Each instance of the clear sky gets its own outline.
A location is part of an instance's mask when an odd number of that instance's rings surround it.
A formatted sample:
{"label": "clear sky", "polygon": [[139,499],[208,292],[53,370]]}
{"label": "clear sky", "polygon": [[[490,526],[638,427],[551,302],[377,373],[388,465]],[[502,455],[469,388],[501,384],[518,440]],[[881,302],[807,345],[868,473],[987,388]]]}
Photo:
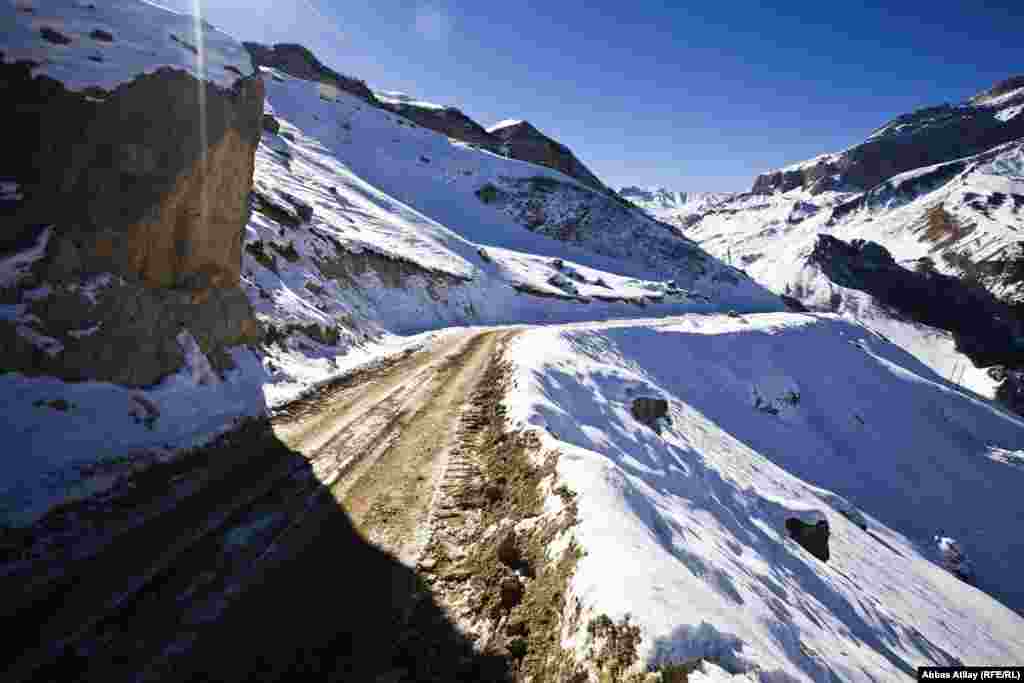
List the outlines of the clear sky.
{"label": "clear sky", "polygon": [[[484,126],[505,118],[524,118],[567,145],[600,177],[614,187],[630,184],[694,191],[745,190],[759,172],[849,146],[892,117],[926,105],[961,101],[999,80],[1024,71],[1024,0],[953,2],[907,0],[836,2],[778,2],[776,7],[740,0],[685,2],[581,0],[202,0],[206,19],[242,40],[303,43],[331,68],[364,79],[375,89],[400,90],[437,103],[456,105]],[[172,6],[194,0],[162,0]]]}

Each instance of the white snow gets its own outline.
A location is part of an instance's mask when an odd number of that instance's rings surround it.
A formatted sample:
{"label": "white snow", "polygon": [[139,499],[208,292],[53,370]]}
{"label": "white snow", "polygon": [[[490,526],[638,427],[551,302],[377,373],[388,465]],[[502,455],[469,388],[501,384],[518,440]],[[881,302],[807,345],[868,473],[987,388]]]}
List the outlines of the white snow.
{"label": "white snow", "polygon": [[782,172],[795,171],[809,169],[821,164],[832,162],[838,159],[841,153],[825,153],[815,157],[788,165],[778,170]]}
{"label": "white snow", "polygon": [[1001,121],[1006,122],[1020,115],[1024,110],[1024,104],[1019,104],[1019,105],[1008,107],[999,111],[994,116]]}
{"label": "white snow", "polygon": [[[1021,448],[1024,423],[960,393],[904,351],[856,325],[830,315],[765,314],[739,317],[689,315],[683,319],[610,328],[531,330],[516,338],[507,355],[517,365],[507,407],[514,422],[540,428],[545,445],[559,451],[558,476],[577,495],[580,523],[574,532],[584,551],[570,590],[582,603],[581,627],[564,645],[586,652],[586,622],[603,613],[617,621],[628,613],[641,630],[640,667],[712,656],[725,671],[755,681],[902,681],[923,664],[1024,664],[1024,619],[985,592],[1021,610],[1024,604],[1019,572],[1024,553],[1018,528],[1024,509],[1019,493],[1024,471],[989,458],[993,448]],[[823,563],[787,537],[785,519],[828,520],[830,561]],[[633,420],[629,403],[638,394],[668,399],[671,424],[659,434]],[[935,537],[954,538],[960,555],[971,560],[979,589],[944,570]]]}
{"label": "white snow", "polygon": [[47,227],[42,230],[36,238],[32,246],[28,248],[0,259],[0,288],[13,287],[27,275],[32,265],[44,255],[53,227]]}
{"label": "white snow", "polygon": [[382,102],[395,104],[406,105],[423,109],[442,110],[447,108],[445,106],[422,100],[408,94],[397,91],[374,91],[375,97]]}
{"label": "white snow", "polygon": [[[261,265],[248,250],[244,253],[242,285],[262,322],[286,333],[281,341],[254,352],[236,350],[237,369],[218,379],[189,338],[180,339],[190,363],[152,389],[138,390],[98,382],[70,383],[9,373],[0,376],[0,394],[7,405],[0,432],[18,455],[5,466],[2,518],[24,524],[68,496],[102,487],[79,466],[136,452],[141,459],[155,448],[177,449],[205,442],[243,416],[258,415],[326,380],[380,357],[428,343],[438,329],[454,325],[581,320],[729,308],[775,310],[780,303],[748,279],[732,284],[712,279],[726,268],[709,257],[692,293],[669,289],[666,281],[683,266],[613,257],[532,233],[474,195],[485,182],[544,175],[580,188],[575,181],[554,171],[453,143],[445,136],[405,125],[403,119],[342,92],[334,102],[322,100],[318,85],[275,73],[267,82],[267,111],[280,119],[283,136],[264,134],[257,153],[254,189],[286,207],[293,201],[313,207],[312,221],[285,227],[255,210],[244,234],[248,247],[260,242],[277,263],[276,273]],[[324,275],[317,263],[334,260],[357,264],[359,253],[373,253],[392,260],[396,271],[409,271],[394,281],[371,270],[334,280]],[[61,342],[34,330],[24,302],[0,306],[2,318],[16,322],[20,334],[50,353],[60,354]],[[3,282],[16,282],[45,250],[46,231],[32,248],[2,261]],[[549,283],[558,257],[579,277],[577,299]],[[71,287],[95,304],[114,276],[101,273]],[[68,412],[36,407],[34,401],[64,399],[76,406]],[[157,406],[160,416],[139,418],[138,395]],[[325,344],[309,334],[312,326],[337,335],[337,344]],[[514,285],[565,298],[543,298],[518,292]],[[599,301],[596,296],[618,297],[623,301]],[[70,336],[86,335],[96,330],[85,328]],[[594,193],[594,202],[611,201]]]}
{"label": "white snow", "polygon": [[220,379],[213,369],[209,361],[190,332],[186,328],[177,335],[176,340],[185,357],[185,368],[188,372],[193,382],[197,385],[215,384],[219,383]]}
{"label": "white snow", "polygon": [[526,122],[520,119],[504,119],[486,128],[487,132],[492,133],[505,128],[517,126]]}
{"label": "white snow", "polygon": [[1017,88],[997,96],[991,97],[982,97],[976,98],[971,101],[979,106],[983,106],[987,108],[999,108],[1008,103],[1024,97],[1024,88]]}
{"label": "white snow", "polygon": [[[828,192],[813,196],[800,188],[781,195],[736,197],[720,205],[725,210],[707,213],[685,233],[707,251],[745,270],[753,278],[776,293],[788,293],[819,309],[833,310],[889,336],[946,378],[954,368],[963,373],[963,386],[991,397],[996,383],[956,349],[949,334],[893,317],[862,293],[840,288],[805,263],[819,234],[826,233],[845,241],[863,239],[878,242],[887,248],[898,262],[910,268],[921,257],[932,256],[940,273],[951,269],[941,258],[941,252],[968,252],[973,262],[991,258],[1018,242],[1024,219],[1009,196],[1024,193],[1024,145],[1014,141],[985,154],[963,160],[966,169],[939,184],[926,184],[917,180],[945,164],[910,171],[887,181],[886,186],[910,188],[909,194],[870,194],[864,206],[832,221],[833,208],[855,195]],[[938,245],[925,237],[927,211],[940,204],[963,225],[972,227],[958,238]],[[977,203],[998,199],[997,193],[1006,196],[979,211]],[[814,213],[799,208],[808,206],[817,207]]]}
{"label": "white snow", "polygon": [[[3,0],[0,4],[0,22],[5,28],[3,38],[3,60],[9,63],[24,60],[34,61],[33,74],[47,76],[63,83],[68,90],[79,91],[92,87],[110,90],[143,74],[152,73],[163,67],[179,69],[222,87],[231,87],[240,76],[251,75],[254,70],[249,55],[238,41],[197,18],[175,12],[144,0],[98,0],[91,2],[76,0]],[[57,44],[43,38],[42,31],[54,31],[62,37]],[[112,35],[110,42],[92,37],[97,30]]]}

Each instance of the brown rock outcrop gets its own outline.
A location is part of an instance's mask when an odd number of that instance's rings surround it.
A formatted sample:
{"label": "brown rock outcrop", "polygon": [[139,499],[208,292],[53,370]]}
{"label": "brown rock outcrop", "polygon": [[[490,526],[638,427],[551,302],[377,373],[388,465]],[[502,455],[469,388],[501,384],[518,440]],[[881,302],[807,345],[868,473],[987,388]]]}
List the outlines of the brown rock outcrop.
{"label": "brown rock outcrop", "polygon": [[363,81],[343,75],[322,64],[309,49],[301,45],[284,43],[268,46],[252,42],[244,42],[243,45],[249,53],[254,65],[274,68],[297,78],[328,84],[374,104],[379,104],[372,92]]}
{"label": "brown rock outcrop", "polygon": [[490,134],[507,147],[510,154],[513,158],[549,167],[568,175],[601,192],[608,192],[603,183],[581,162],[575,156],[569,148],[544,134],[528,122],[522,121],[490,130]]}
{"label": "brown rock outcrop", "polygon": [[[933,106],[897,117],[874,132],[867,140],[840,153],[812,160],[796,168],[768,172],[757,177],[752,192],[762,194],[787,191],[803,186],[813,191],[841,187],[848,190],[867,190],[900,173],[977,154],[1001,144],[1024,137],[1024,115],[1006,116],[1001,111],[1024,103],[1024,76],[1018,76],[1001,82],[962,104]],[[1021,94],[1009,95],[1019,89]]]}
{"label": "brown rock outcrop", "polygon": [[[50,296],[21,300],[21,290],[12,294],[33,313],[32,330],[62,342],[62,352],[42,354],[8,323],[2,334],[20,339],[8,366],[30,374],[52,374],[68,379],[100,379],[136,385],[150,384],[181,366],[183,357],[174,340],[184,326],[193,331],[203,351],[227,366],[225,347],[257,341],[260,333],[245,295],[238,289],[243,231],[248,217],[255,151],[261,135],[264,87],[259,75],[241,76],[229,90],[168,67],[140,76],[108,92],[95,88],[75,93],[47,76],[32,77],[30,64],[0,64],[0,90],[13,115],[14,130],[4,169],[16,180],[24,198],[6,219],[6,229],[0,236],[0,253],[23,249],[34,241],[43,226],[51,226],[46,252],[22,288],[46,284],[52,289]],[[71,296],[79,284],[102,272],[115,275],[90,298]],[[99,331],[81,336],[70,334],[92,326]]]}

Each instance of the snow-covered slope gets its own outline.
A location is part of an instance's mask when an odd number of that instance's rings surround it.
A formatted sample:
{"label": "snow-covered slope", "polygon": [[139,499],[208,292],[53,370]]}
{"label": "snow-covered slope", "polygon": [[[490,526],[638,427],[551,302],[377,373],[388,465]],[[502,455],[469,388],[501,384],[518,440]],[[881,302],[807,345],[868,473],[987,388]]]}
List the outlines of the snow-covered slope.
{"label": "snow-covered slope", "polygon": [[[307,207],[311,218],[280,221],[275,211],[257,210],[249,224],[243,281],[259,313],[274,324],[339,330],[341,350],[367,335],[417,332],[449,325],[580,320],[709,309],[778,310],[778,299],[666,227],[553,170],[496,155],[450,139],[344,93],[326,100],[315,84],[267,70],[267,110],[278,121],[279,133],[266,132],[257,155],[255,188],[259,200],[295,213],[299,206]],[[516,220],[518,209],[547,207],[542,222],[528,226]],[[589,214],[570,237],[557,230],[574,211]],[[600,221],[610,211],[617,220]]]}
{"label": "snow-covered slope", "polygon": [[[1024,228],[1024,143],[1018,141],[1000,146],[979,155],[897,175],[865,194],[826,192],[815,194],[801,188],[774,195],[752,194],[738,195],[707,211],[686,232],[705,249],[742,269],[775,292],[792,295],[812,307],[845,313],[895,339],[945,377],[956,367],[969,367],[964,384],[991,396],[995,382],[954,349],[950,335],[894,316],[862,293],[835,285],[807,262],[819,234],[826,233],[845,241],[866,239],[884,245],[902,265],[912,269],[925,256],[933,260],[937,271],[958,276],[973,268],[985,281],[987,272],[1000,272],[1017,258],[1020,229]],[[994,294],[1012,301],[1018,298],[1019,281],[992,276],[987,282]]]}
{"label": "snow-covered slope", "polygon": [[648,212],[657,219],[685,228],[692,222],[693,218],[707,211],[732,197],[732,193],[692,192],[675,191],[660,187],[644,188],[630,186],[619,189],[619,195]]}
{"label": "snow-covered slope", "polygon": [[878,128],[863,141],[841,152],[824,155],[759,175],[754,182],[753,193],[785,192],[799,188],[815,193],[837,190],[866,191],[900,173],[980,153],[999,145],[1024,138],[1024,119],[1020,115],[1024,105],[1024,76],[1017,76],[1001,82],[963,103],[932,106],[899,116]]}
{"label": "snow-covered slope", "polygon": [[[614,280],[631,277],[634,286],[654,297],[664,286],[643,289],[643,283],[675,279],[678,286],[710,298],[719,306],[778,307],[776,300],[747,278],[696,248],[692,242],[637,211],[625,212],[615,230],[587,231],[587,239],[559,240],[544,235],[543,225],[523,225],[502,210],[504,203],[488,200],[487,189],[502,184],[531,181],[537,186],[531,198],[545,202],[564,187],[572,188],[596,210],[619,204],[557,171],[483,151],[439,135],[343,93],[328,101],[309,83],[275,73],[268,81],[267,109],[283,123],[282,134],[265,136],[266,152],[257,174],[257,184],[277,185],[313,205],[312,227],[332,229],[343,245],[371,249],[385,256],[407,260],[428,269],[485,285],[493,279],[509,284],[522,284],[556,296],[566,292],[547,283],[554,258],[590,271],[583,279],[603,271]],[[654,234],[701,259],[702,267],[688,270],[674,258],[656,258],[614,250],[621,239]],[[613,287],[595,289],[580,281],[580,296],[623,293]],[[480,315],[478,323],[508,318],[494,313]],[[544,263],[543,275],[529,269]]]}
{"label": "snow-covered slope", "polygon": [[247,52],[233,38],[196,18],[168,10],[156,4],[137,0],[108,0],[96,3],[73,0],[14,0],[0,4],[0,22],[4,27],[1,45],[4,62],[32,61],[34,75],[44,75],[61,82],[71,91],[97,87],[109,90],[144,73],[152,73],[162,68],[178,69],[225,87],[231,86],[239,77],[253,74],[253,66]]}
{"label": "snow-covered slope", "polygon": [[[640,628],[637,667],[708,659],[708,679],[697,674],[689,680],[826,681],[908,681],[922,664],[1024,664],[1024,619],[992,598],[1021,612],[1024,599],[1019,573],[1024,551],[1018,528],[1024,509],[1019,494],[1024,472],[1006,453],[1022,454],[1024,424],[986,403],[964,395],[898,347],[856,325],[830,315],[771,314],[741,317],[697,316],[661,324],[575,330],[534,330],[520,336],[508,353],[517,368],[508,407],[515,421],[541,428],[545,445],[558,451],[558,477],[574,494],[580,522],[573,532],[582,550],[567,606],[565,644],[583,658],[595,648],[589,622],[602,615]],[[828,521],[830,558],[824,563],[788,537],[786,520]],[[668,417],[658,432],[633,418],[630,405],[639,396],[668,400]],[[974,569],[975,588],[942,567],[953,537]]]}
{"label": "snow-covered slope", "polygon": [[[266,70],[267,112],[277,118],[264,134],[256,155],[252,214],[246,230],[241,283],[268,334],[263,347],[233,354],[235,368],[217,382],[196,383],[188,367],[151,389],[133,389],[96,382],[77,383],[0,374],[0,394],[12,401],[3,418],[3,434],[26,455],[9,464],[0,510],[10,522],[31,519],[54,502],[108,486],[121,471],[196,442],[231,425],[236,418],[259,413],[374,355],[418,343],[405,337],[453,325],[567,321],[715,310],[780,310],[780,301],[753,281],[706,254],[669,228],[557,172],[460,144],[347,93],[325,92],[319,84]],[[553,225],[562,225],[558,207],[616,218],[589,221],[570,243],[548,236],[545,226],[533,231],[510,216],[511,207],[483,201],[481,189],[493,183],[516,187],[525,182],[516,207],[544,198]],[[3,315],[22,316],[25,307],[9,306]],[[69,411],[47,407],[59,399],[67,401]],[[72,433],[77,447],[62,447]],[[545,178],[537,194],[530,187]],[[115,463],[97,469],[96,461]]]}

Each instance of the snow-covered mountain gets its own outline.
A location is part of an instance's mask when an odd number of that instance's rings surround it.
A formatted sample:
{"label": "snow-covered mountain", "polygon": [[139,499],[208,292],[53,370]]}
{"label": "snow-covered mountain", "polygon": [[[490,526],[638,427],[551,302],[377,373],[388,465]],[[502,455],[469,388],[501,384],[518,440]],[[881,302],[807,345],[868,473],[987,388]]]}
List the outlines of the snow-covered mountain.
{"label": "snow-covered mountain", "polygon": [[755,181],[753,191],[760,193],[776,191],[784,192],[801,187],[814,194],[832,190],[864,191],[895,175],[943,162],[977,154],[1001,144],[1024,137],[1024,77],[1017,76],[1001,82],[961,104],[929,107],[898,117],[875,130],[865,141],[839,153],[827,154],[761,175]]}
{"label": "snow-covered mountain", "polygon": [[644,188],[633,186],[620,188],[618,194],[646,211],[658,219],[684,228],[688,227],[693,216],[697,216],[731,197],[732,193],[690,192],[675,191],[659,187]]}
{"label": "snow-covered mountain", "polygon": [[[693,218],[686,233],[708,250],[745,271],[777,293],[794,297],[810,308],[841,312],[895,339],[937,372],[987,396],[994,396],[1000,383],[1007,398],[1017,390],[1006,382],[1007,372],[999,367],[989,372],[970,358],[955,338],[958,330],[928,326],[906,308],[894,313],[893,303],[828,277],[811,258],[822,233],[846,242],[863,240],[881,245],[904,269],[933,271],[984,285],[994,296],[1013,308],[1021,300],[1020,231],[1024,224],[1024,131],[1017,131],[1016,103],[1024,94],[1011,79],[962,106],[963,126],[982,126],[989,134],[970,136],[975,154],[956,158],[957,150],[931,146],[932,135],[947,135],[951,119],[918,112],[879,129],[869,140],[841,155],[824,155],[779,173],[788,178],[787,173],[839,164],[848,170],[818,177],[807,173],[778,185],[759,177],[754,192],[733,196]],[[891,139],[916,148],[924,144],[934,164],[906,170],[906,149],[890,165],[886,157],[871,157],[874,170],[902,169],[861,192],[850,178],[867,164],[866,148],[879,155]],[[978,151],[978,146],[998,137],[999,144]],[[824,186],[824,177],[840,179]]]}
{"label": "snow-covered mountain", "polygon": [[[1015,234],[1024,204],[1024,151],[1014,141],[897,175],[863,193],[816,185],[774,194],[719,195],[607,189],[570,151],[525,121],[509,120],[484,130],[452,107],[368,86],[325,66],[301,45],[244,46],[204,22],[138,0],[20,0],[0,10],[13,28],[2,36],[0,71],[18,118],[5,160],[0,200],[9,229],[0,238],[0,321],[3,466],[0,488],[0,556],[12,566],[43,545],[56,505],[77,501],[95,517],[154,463],[182,463],[181,454],[249,417],[259,417],[352,368],[429,345],[455,326],[517,325],[486,375],[499,432],[480,435],[522,450],[524,481],[503,480],[496,503],[485,486],[466,517],[491,523],[466,546],[512,531],[531,538],[554,517],[568,520],[528,567],[488,554],[509,575],[445,577],[416,591],[460,596],[444,608],[508,634],[506,649],[488,651],[526,680],[530,624],[543,624],[552,680],[607,682],[897,680],[924,664],[1024,664],[1024,596],[1018,583],[1024,422],[945,379],[952,363],[959,382],[991,395],[994,381],[966,367],[965,329],[948,332],[899,312],[880,292],[890,280],[960,297],[948,280],[908,281],[899,269],[933,253],[939,273],[975,275],[990,288],[955,303],[979,308],[1017,300]],[[531,599],[514,609],[474,610],[472,590],[488,582]],[[977,98],[970,109],[1009,123],[1016,91],[1005,84]],[[531,502],[528,519],[500,519],[505,491]],[[783,313],[787,302],[829,312]],[[860,237],[885,243],[888,252],[862,243],[841,245]],[[391,681],[424,680],[399,667]],[[999,343],[1019,338],[1009,318]],[[348,576],[328,588],[342,602]],[[79,518],[60,517],[66,539]]]}
{"label": "snow-covered mountain", "polygon": [[[5,305],[0,334],[14,349],[0,378],[0,394],[11,398],[3,430],[24,456],[9,462],[1,507],[8,519],[34,515],[83,485],[81,464],[107,456],[112,441],[141,460],[158,450],[195,443],[246,415],[256,414],[365,359],[409,335],[456,325],[566,321],[717,310],[779,310],[779,299],[733,268],[706,254],[675,230],[557,170],[496,154],[421,126],[368,98],[357,80],[319,66],[300,79],[268,67],[256,81],[266,96],[264,121],[250,111],[255,158],[224,159],[221,201],[241,200],[234,222],[195,221],[195,230],[219,230],[188,241],[181,217],[179,242],[167,241],[168,255],[160,257],[148,223],[126,225],[120,242],[149,255],[142,277],[173,289],[147,289],[138,285],[140,257],[104,258],[115,221],[97,224],[94,247],[56,209],[73,211],[77,195],[58,203],[48,193],[55,183],[33,182],[27,171],[11,183],[26,195],[14,201],[33,226],[46,219],[56,226],[17,243],[4,262]],[[25,25],[83,14],[83,26],[66,22],[72,44],[88,40],[90,16],[113,32],[118,16],[53,1],[19,12]],[[72,74],[69,98],[79,97],[74,88],[96,86],[90,52],[83,50],[55,66],[38,58],[40,74]],[[100,102],[95,89],[88,120],[111,120],[110,136],[132,130],[116,96]],[[236,250],[233,275],[217,275],[216,285],[187,271],[204,268],[219,241]],[[123,170],[117,165],[90,170],[89,163],[105,164],[101,156],[53,163],[55,175],[68,166],[96,178]],[[22,138],[30,161],[45,137],[58,135],[64,112],[53,99],[52,127]],[[252,72],[246,51],[219,32],[210,44],[239,60],[236,72]],[[138,132],[140,150],[182,145],[151,127]],[[171,26],[193,24],[153,5],[124,3]],[[275,47],[275,61],[319,64],[305,49]],[[53,44],[26,31],[24,53],[40,57]],[[113,199],[141,203],[145,196],[131,188],[117,195],[87,195],[94,204]],[[212,92],[205,102],[210,113],[237,96]],[[128,151],[122,163],[132,172],[145,161],[144,151]],[[167,210],[190,216],[188,196],[169,201]],[[167,115],[133,103],[135,115],[153,119]],[[39,408],[59,398],[75,408],[64,412]],[[74,451],[60,447],[69,429],[78,436]],[[172,55],[191,65],[194,53],[179,46]],[[178,336],[183,327],[191,331],[201,352]],[[211,357],[216,374],[193,372]],[[209,268],[228,269],[229,251]],[[24,79],[26,94],[40,82]],[[205,129],[212,142],[218,139],[213,125]],[[187,123],[195,109],[177,113]],[[240,177],[237,194],[226,191]]]}

